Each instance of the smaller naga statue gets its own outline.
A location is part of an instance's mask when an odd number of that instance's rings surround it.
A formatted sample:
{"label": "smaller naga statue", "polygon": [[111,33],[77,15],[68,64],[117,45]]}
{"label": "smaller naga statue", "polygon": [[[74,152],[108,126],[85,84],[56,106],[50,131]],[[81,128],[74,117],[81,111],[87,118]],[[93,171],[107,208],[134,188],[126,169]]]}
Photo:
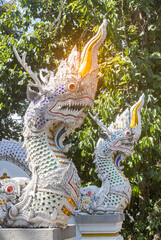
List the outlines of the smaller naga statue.
{"label": "smaller naga statue", "polygon": [[84,213],[95,214],[115,213],[118,212],[122,213],[130,201],[131,193],[131,187],[128,179],[124,175],[121,170],[120,161],[132,154],[133,149],[139,138],[141,133],[141,122],[140,111],[144,103],[144,93],[137,103],[133,105],[130,109],[126,109],[121,115],[117,117],[115,122],[110,124],[108,128],[104,125],[95,117],[91,116],[97,123],[101,128],[100,137],[97,143],[95,150],[95,160],[96,170],[98,174],[98,178],[102,181],[102,186],[99,188],[95,186],[89,186],[81,189],[81,199],[79,205],[79,213],[84,212]]}
{"label": "smaller naga statue", "polygon": [[[4,179],[0,181],[0,223],[2,227],[60,227],[65,228],[72,212],[73,212],[80,199],[80,179],[73,163],[67,159],[65,154],[68,150],[69,146],[63,146],[63,141],[64,137],[69,135],[74,129],[80,127],[86,115],[83,110],[87,108],[92,108],[97,87],[98,80],[97,75],[98,71],[97,54],[98,49],[103,42],[106,36],[106,20],[104,20],[97,33],[86,45],[80,57],[79,52],[74,47],[68,58],[61,63],[56,74],[51,73],[44,77],[41,72],[39,77],[31,69],[25,61],[26,53],[23,52],[22,59],[14,47],[15,54],[19,62],[33,79],[27,90],[27,96],[31,103],[26,112],[24,120],[24,129],[23,134],[27,157],[25,161],[29,162],[29,167],[32,174],[31,180],[19,177],[8,179]],[[25,167],[23,163],[25,156],[25,152],[20,150],[21,146],[17,147],[8,140],[1,144],[0,157],[7,156],[16,156],[16,161]],[[31,87],[37,88],[38,91],[31,89]],[[10,147],[5,146],[10,143]]]}

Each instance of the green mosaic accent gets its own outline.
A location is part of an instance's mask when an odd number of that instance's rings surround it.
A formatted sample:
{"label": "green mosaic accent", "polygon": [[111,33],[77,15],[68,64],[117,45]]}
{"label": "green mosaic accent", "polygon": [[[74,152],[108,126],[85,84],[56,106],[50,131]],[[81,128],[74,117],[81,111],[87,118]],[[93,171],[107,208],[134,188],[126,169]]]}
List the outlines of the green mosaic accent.
{"label": "green mosaic accent", "polygon": [[120,205],[120,203],[122,199],[120,196],[114,194],[110,194],[109,193],[108,198],[105,199],[104,205],[107,206],[112,206],[110,205],[115,206]]}
{"label": "green mosaic accent", "polygon": [[53,193],[47,192],[38,192],[40,193],[36,193],[36,197],[33,203],[32,204],[31,208],[34,209],[35,212],[43,212],[47,213],[52,214],[54,209],[58,209],[59,206],[59,208],[61,207],[61,203],[59,202],[63,202],[63,198],[65,198],[61,195],[57,194],[58,195],[53,195]]}
{"label": "green mosaic accent", "polygon": [[48,147],[46,138],[45,133],[38,137],[32,138],[32,139],[30,143],[28,143],[29,145],[28,147],[29,151],[29,155],[30,155],[32,160],[38,167],[37,172],[40,177],[40,178],[44,178],[48,176],[49,176],[50,172],[52,174],[55,168],[56,171],[57,167],[57,159],[55,159],[53,153],[49,147]]}
{"label": "green mosaic accent", "polygon": [[103,159],[103,158],[99,156],[97,157],[99,172],[100,170],[101,175],[107,175],[111,186],[113,186],[124,185],[125,183],[122,179],[121,175],[122,175],[121,171],[119,174],[118,170],[113,161],[111,163],[111,159],[109,158],[108,160],[107,158]]}

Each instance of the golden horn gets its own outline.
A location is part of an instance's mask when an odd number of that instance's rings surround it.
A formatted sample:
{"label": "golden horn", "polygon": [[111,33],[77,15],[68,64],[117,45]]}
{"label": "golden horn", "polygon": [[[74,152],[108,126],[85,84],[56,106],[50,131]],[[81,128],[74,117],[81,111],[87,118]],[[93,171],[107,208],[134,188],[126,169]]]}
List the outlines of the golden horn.
{"label": "golden horn", "polygon": [[91,71],[92,65],[92,51],[93,47],[98,41],[101,38],[102,34],[102,30],[100,30],[93,40],[90,42],[89,43],[88,47],[87,45],[86,53],[84,55],[84,59],[83,57],[82,62],[78,70],[78,71],[81,75],[82,77],[85,76],[86,73]]}
{"label": "golden horn", "polygon": [[129,126],[132,128],[138,125],[138,116],[137,111],[142,102],[141,102],[137,104],[134,108],[132,112],[132,117],[131,122]]}

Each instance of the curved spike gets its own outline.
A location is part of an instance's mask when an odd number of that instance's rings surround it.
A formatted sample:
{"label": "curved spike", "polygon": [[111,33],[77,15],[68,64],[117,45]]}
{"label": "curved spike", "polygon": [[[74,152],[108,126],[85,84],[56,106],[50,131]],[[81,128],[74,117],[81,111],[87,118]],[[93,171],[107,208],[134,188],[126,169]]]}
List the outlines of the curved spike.
{"label": "curved spike", "polygon": [[132,106],[130,110],[131,114],[131,121],[129,126],[132,128],[137,127],[135,126],[141,125],[140,115],[140,111],[144,103],[144,99],[145,95],[143,93],[141,97],[140,97],[138,102]]}
{"label": "curved spike", "polygon": [[81,56],[81,64],[78,70],[82,77],[86,75],[86,73],[87,73],[94,69],[98,67],[97,58],[97,53],[98,49],[104,40],[106,36],[106,30],[107,22],[104,18],[104,20],[97,33],[85,46]]}
{"label": "curved spike", "polygon": [[22,55],[22,60],[20,57],[15,47],[16,46],[13,46],[13,50],[17,59],[22,66],[23,66],[26,71],[31,77],[34,80],[35,84],[33,83],[31,83],[31,85],[39,89],[40,93],[43,94],[43,91],[41,83],[37,76],[37,74],[32,71],[30,65],[29,67],[25,61],[27,53],[25,51]]}
{"label": "curved spike", "polygon": [[110,132],[106,126],[97,118],[97,114],[96,116],[93,116],[89,111],[88,113],[90,116],[98,125],[99,126],[105,131],[108,133],[106,134],[110,134]]}
{"label": "curved spike", "polygon": [[42,71],[41,69],[39,73],[39,74],[41,81],[45,84],[47,84],[47,80],[46,77],[43,76]]}
{"label": "curved spike", "polygon": [[27,66],[26,61],[25,63],[27,52],[24,52],[22,55],[22,64],[26,66]]}

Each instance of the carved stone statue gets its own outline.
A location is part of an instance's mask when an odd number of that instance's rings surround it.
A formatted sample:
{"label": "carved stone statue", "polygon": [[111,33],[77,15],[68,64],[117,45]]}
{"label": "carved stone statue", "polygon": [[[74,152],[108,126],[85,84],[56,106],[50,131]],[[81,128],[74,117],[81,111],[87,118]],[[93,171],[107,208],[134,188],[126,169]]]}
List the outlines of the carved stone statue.
{"label": "carved stone statue", "polygon": [[81,189],[81,199],[79,204],[79,208],[80,212],[85,212],[91,214],[103,214],[111,212],[118,212],[122,213],[125,208],[130,201],[131,193],[131,188],[128,180],[121,171],[122,167],[119,166],[120,161],[127,157],[131,155],[134,147],[141,134],[141,122],[140,111],[144,103],[144,93],[137,103],[133,105],[130,109],[126,109],[120,116],[117,116],[116,121],[109,126],[108,128],[104,125],[95,117],[91,116],[97,123],[101,128],[100,137],[97,143],[95,150],[95,160],[96,170],[98,174],[98,178],[102,181],[102,186],[99,188],[95,186],[89,186]]}
{"label": "carved stone statue", "polygon": [[[4,179],[0,181],[0,222],[2,227],[60,227],[65,228],[71,214],[74,210],[79,201],[80,195],[80,180],[73,162],[69,161],[64,153],[67,152],[70,146],[63,146],[62,142],[65,136],[68,136],[73,130],[81,125],[86,115],[83,110],[93,106],[97,85],[97,75],[98,71],[97,56],[97,52],[99,47],[103,42],[106,36],[106,21],[104,20],[97,33],[86,45],[80,57],[76,49],[73,49],[67,60],[61,62],[56,74],[49,74],[44,77],[40,71],[40,80],[38,77],[25,62],[26,53],[22,54],[22,60],[14,46],[15,54],[18,60],[34,81],[29,84],[27,91],[27,97],[31,102],[26,112],[24,120],[24,129],[23,133],[24,139],[24,146],[26,149],[27,159],[32,176],[31,181],[27,178],[18,178]],[[5,147],[4,151],[0,151],[2,155],[10,155]],[[20,158],[24,159],[24,156],[16,155],[16,159]],[[32,86],[37,88],[38,92],[31,89]]]}

